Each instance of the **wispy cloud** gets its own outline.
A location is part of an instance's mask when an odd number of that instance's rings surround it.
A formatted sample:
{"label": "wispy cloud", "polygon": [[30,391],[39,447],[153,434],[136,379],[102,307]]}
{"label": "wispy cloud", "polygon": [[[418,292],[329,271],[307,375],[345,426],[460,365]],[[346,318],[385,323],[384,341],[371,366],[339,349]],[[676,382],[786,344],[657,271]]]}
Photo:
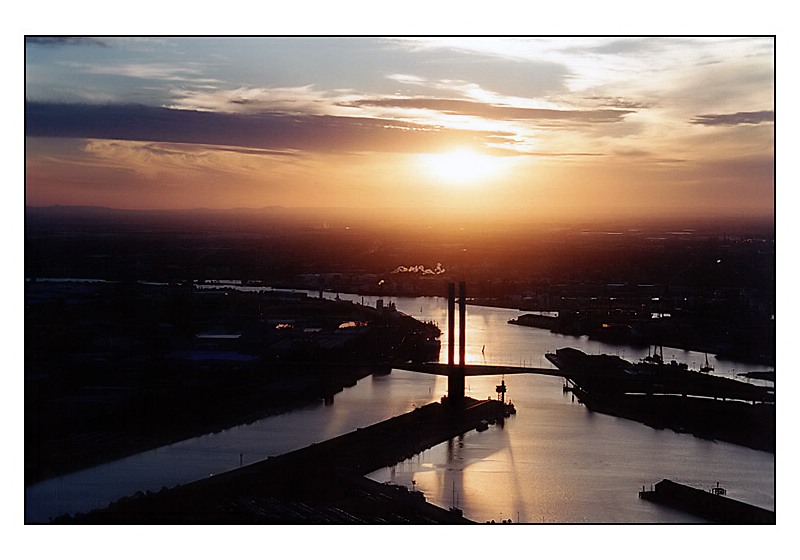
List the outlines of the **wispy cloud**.
{"label": "wispy cloud", "polygon": [[[92,155],[95,163],[127,169],[134,169],[138,172],[151,175],[167,169],[182,171],[188,170],[219,174],[219,173],[240,174],[248,171],[248,166],[243,159],[235,156],[263,158],[274,160],[297,157],[297,152],[233,147],[224,147],[200,144],[157,142],[123,141],[103,139],[88,141],[83,148],[85,153]],[[229,154],[235,157],[225,157]]]}
{"label": "wispy cloud", "polygon": [[80,66],[83,71],[90,74],[97,74],[153,80],[174,81],[197,81],[217,84],[219,80],[206,77],[201,68],[193,68],[191,64],[176,65],[161,63],[128,63],[126,64],[88,64]]}
{"label": "wispy cloud", "polygon": [[707,126],[726,126],[749,125],[774,122],[774,111],[770,110],[765,111],[745,112],[740,112],[728,114],[712,114],[700,115],[691,120],[691,124],[699,124]]}
{"label": "wispy cloud", "polygon": [[341,105],[361,107],[370,106],[408,108],[423,109],[448,113],[476,116],[489,119],[500,119],[542,121],[567,121],[587,123],[600,123],[619,122],[628,114],[635,112],[631,110],[608,109],[586,110],[565,110],[504,106],[457,99],[435,98],[376,98],[351,101]]}
{"label": "wispy cloud", "polygon": [[311,84],[297,87],[241,87],[232,89],[218,88],[209,88],[201,90],[175,89],[172,93],[173,100],[166,106],[176,109],[233,113],[286,112],[312,114],[328,114],[331,108],[335,106],[335,100],[328,99],[328,94],[315,90]]}
{"label": "wispy cloud", "polygon": [[446,78],[427,79],[419,76],[403,74],[389,74],[386,78],[401,84],[412,86],[421,90],[426,90],[440,94],[444,92],[450,96],[455,96],[471,100],[489,103],[503,103],[514,105],[516,101],[525,101],[529,102],[540,99],[531,92],[526,97],[518,97],[501,94],[474,81],[460,79]]}
{"label": "wispy cloud", "polygon": [[25,36],[26,45],[37,45],[49,47],[78,46],[89,46],[108,47],[108,44],[98,39],[90,37],[68,36]]}
{"label": "wispy cloud", "polygon": [[594,106],[610,108],[635,110],[638,109],[646,109],[652,107],[653,103],[639,100],[616,96],[591,96],[584,98],[584,100]]}

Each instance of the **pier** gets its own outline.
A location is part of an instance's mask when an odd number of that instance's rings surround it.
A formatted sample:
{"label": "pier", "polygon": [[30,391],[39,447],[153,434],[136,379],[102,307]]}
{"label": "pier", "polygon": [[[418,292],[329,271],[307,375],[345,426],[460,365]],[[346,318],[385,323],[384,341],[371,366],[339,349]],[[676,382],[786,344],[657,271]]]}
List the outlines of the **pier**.
{"label": "pier", "polygon": [[674,482],[666,478],[655,485],[651,491],[641,490],[638,495],[642,499],[679,509],[718,523],[747,524],[775,524],[775,512],[729,498],[724,495],[726,491],[718,486],[710,491],[706,491]]}
{"label": "pier", "polygon": [[709,439],[720,440],[770,452],[775,451],[775,389],[757,386],[735,380],[689,370],[674,364],[633,364],[615,356],[603,355],[589,355],[572,348],[563,348],[552,354],[546,354],[546,358],[559,368],[559,372],[567,381],[565,388],[590,410],[638,421],[658,429],[667,428]]}
{"label": "pier", "polygon": [[576,392],[589,397],[631,395],[675,395],[685,397],[696,397],[709,399],[732,400],[755,403],[775,403],[775,388],[762,387],[731,379],[690,370],[677,363],[631,363],[617,356],[603,355],[589,355],[573,348],[562,348],[553,353],[548,353],[544,356],[559,369],[559,374],[571,382]]}
{"label": "pier", "polygon": [[502,403],[494,400],[478,401],[465,397],[463,409],[457,410],[440,403],[433,403],[371,426],[273,458],[189,484],[120,500],[105,509],[56,521],[83,523],[144,523],[148,524],[211,523],[470,523],[460,515],[426,502],[422,494],[400,487],[380,484],[363,477],[368,473],[397,463],[435,445],[477,428],[484,422],[498,418],[503,414]]}

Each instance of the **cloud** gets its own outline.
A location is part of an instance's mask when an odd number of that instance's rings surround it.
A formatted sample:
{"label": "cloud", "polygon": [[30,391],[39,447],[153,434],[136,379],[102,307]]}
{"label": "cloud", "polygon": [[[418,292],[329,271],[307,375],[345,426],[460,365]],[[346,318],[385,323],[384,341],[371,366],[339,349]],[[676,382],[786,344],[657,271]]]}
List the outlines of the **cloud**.
{"label": "cloud", "polygon": [[658,38],[650,37],[630,38],[599,39],[598,44],[585,44],[572,48],[575,52],[622,56],[639,55],[650,52],[661,52],[683,41],[679,38]]}
{"label": "cloud", "polygon": [[440,87],[447,84],[469,83],[505,95],[536,97],[565,91],[565,80],[569,74],[569,68],[550,59],[542,50],[542,43],[534,39],[474,37],[390,38],[387,43],[393,48],[390,77],[409,85],[431,87]]}
{"label": "cloud", "polygon": [[612,107],[618,109],[628,109],[632,110],[637,109],[645,109],[650,108],[654,105],[651,103],[645,102],[619,97],[590,96],[585,98],[585,99],[593,104],[608,107]]}
{"label": "cloud", "polygon": [[201,69],[193,68],[188,63],[178,66],[170,64],[158,63],[131,63],[129,64],[112,64],[108,65],[94,64],[84,65],[75,67],[83,69],[86,73],[102,75],[121,76],[140,79],[170,81],[186,81],[208,83],[219,83],[219,80],[204,77]]}
{"label": "cloud", "polygon": [[740,112],[728,114],[712,114],[700,115],[689,121],[693,124],[699,124],[707,126],[734,126],[744,124],[758,124],[766,122],[774,122],[774,111],[770,110],[749,112]]}
{"label": "cloud", "polygon": [[373,99],[363,99],[339,104],[352,107],[374,106],[383,107],[409,108],[439,111],[451,114],[457,114],[475,116],[490,119],[553,121],[553,120],[589,123],[601,123],[620,122],[626,115],[635,111],[628,109],[623,110],[617,109],[568,110],[505,106],[465,100],[438,98],[377,98]]}
{"label": "cloud", "polygon": [[389,119],[290,114],[277,112],[264,112],[252,114],[239,114],[192,111],[134,105],[90,105],[28,102],[26,106],[26,136],[68,137],[216,145],[267,150],[300,150],[333,153],[362,152],[423,152],[438,151],[458,146],[480,149],[487,144],[513,144],[513,138],[509,133],[494,131],[456,130]]}
{"label": "cloud", "polygon": [[286,112],[325,114],[332,104],[326,100],[326,94],[314,90],[311,85],[295,87],[241,87],[233,89],[223,89],[211,88],[199,91],[194,91],[183,88],[173,91],[173,100],[167,107],[174,109],[195,110],[235,113]]}
{"label": "cloud", "polygon": [[88,37],[68,36],[25,36],[26,45],[37,45],[49,47],[76,46],[92,46],[109,47],[106,43],[95,38]]}

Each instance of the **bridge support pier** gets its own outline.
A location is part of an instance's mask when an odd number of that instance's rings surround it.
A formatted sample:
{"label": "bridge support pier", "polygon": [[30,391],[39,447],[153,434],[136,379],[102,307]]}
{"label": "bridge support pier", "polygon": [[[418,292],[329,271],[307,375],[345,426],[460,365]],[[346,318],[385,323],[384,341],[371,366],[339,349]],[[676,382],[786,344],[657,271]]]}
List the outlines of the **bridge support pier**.
{"label": "bridge support pier", "polygon": [[463,407],[465,392],[465,373],[466,337],[466,282],[461,281],[459,285],[459,364],[455,364],[454,346],[455,342],[455,283],[449,283],[448,288],[448,400],[455,409]]}

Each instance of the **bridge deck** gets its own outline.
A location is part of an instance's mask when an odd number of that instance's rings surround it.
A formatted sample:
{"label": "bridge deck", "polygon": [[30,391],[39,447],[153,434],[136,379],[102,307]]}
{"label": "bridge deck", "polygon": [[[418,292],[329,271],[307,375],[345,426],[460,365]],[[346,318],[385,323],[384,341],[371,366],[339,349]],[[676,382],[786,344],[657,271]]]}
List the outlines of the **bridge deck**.
{"label": "bridge deck", "polygon": [[[475,364],[468,364],[463,366],[456,365],[455,367],[460,370],[462,367],[465,376],[475,376],[498,375],[517,374],[522,373],[547,375],[564,377],[563,373],[554,368],[541,368],[491,365]],[[393,364],[392,367],[396,369],[447,376],[450,370],[450,365],[441,363],[409,363],[403,363]]]}

